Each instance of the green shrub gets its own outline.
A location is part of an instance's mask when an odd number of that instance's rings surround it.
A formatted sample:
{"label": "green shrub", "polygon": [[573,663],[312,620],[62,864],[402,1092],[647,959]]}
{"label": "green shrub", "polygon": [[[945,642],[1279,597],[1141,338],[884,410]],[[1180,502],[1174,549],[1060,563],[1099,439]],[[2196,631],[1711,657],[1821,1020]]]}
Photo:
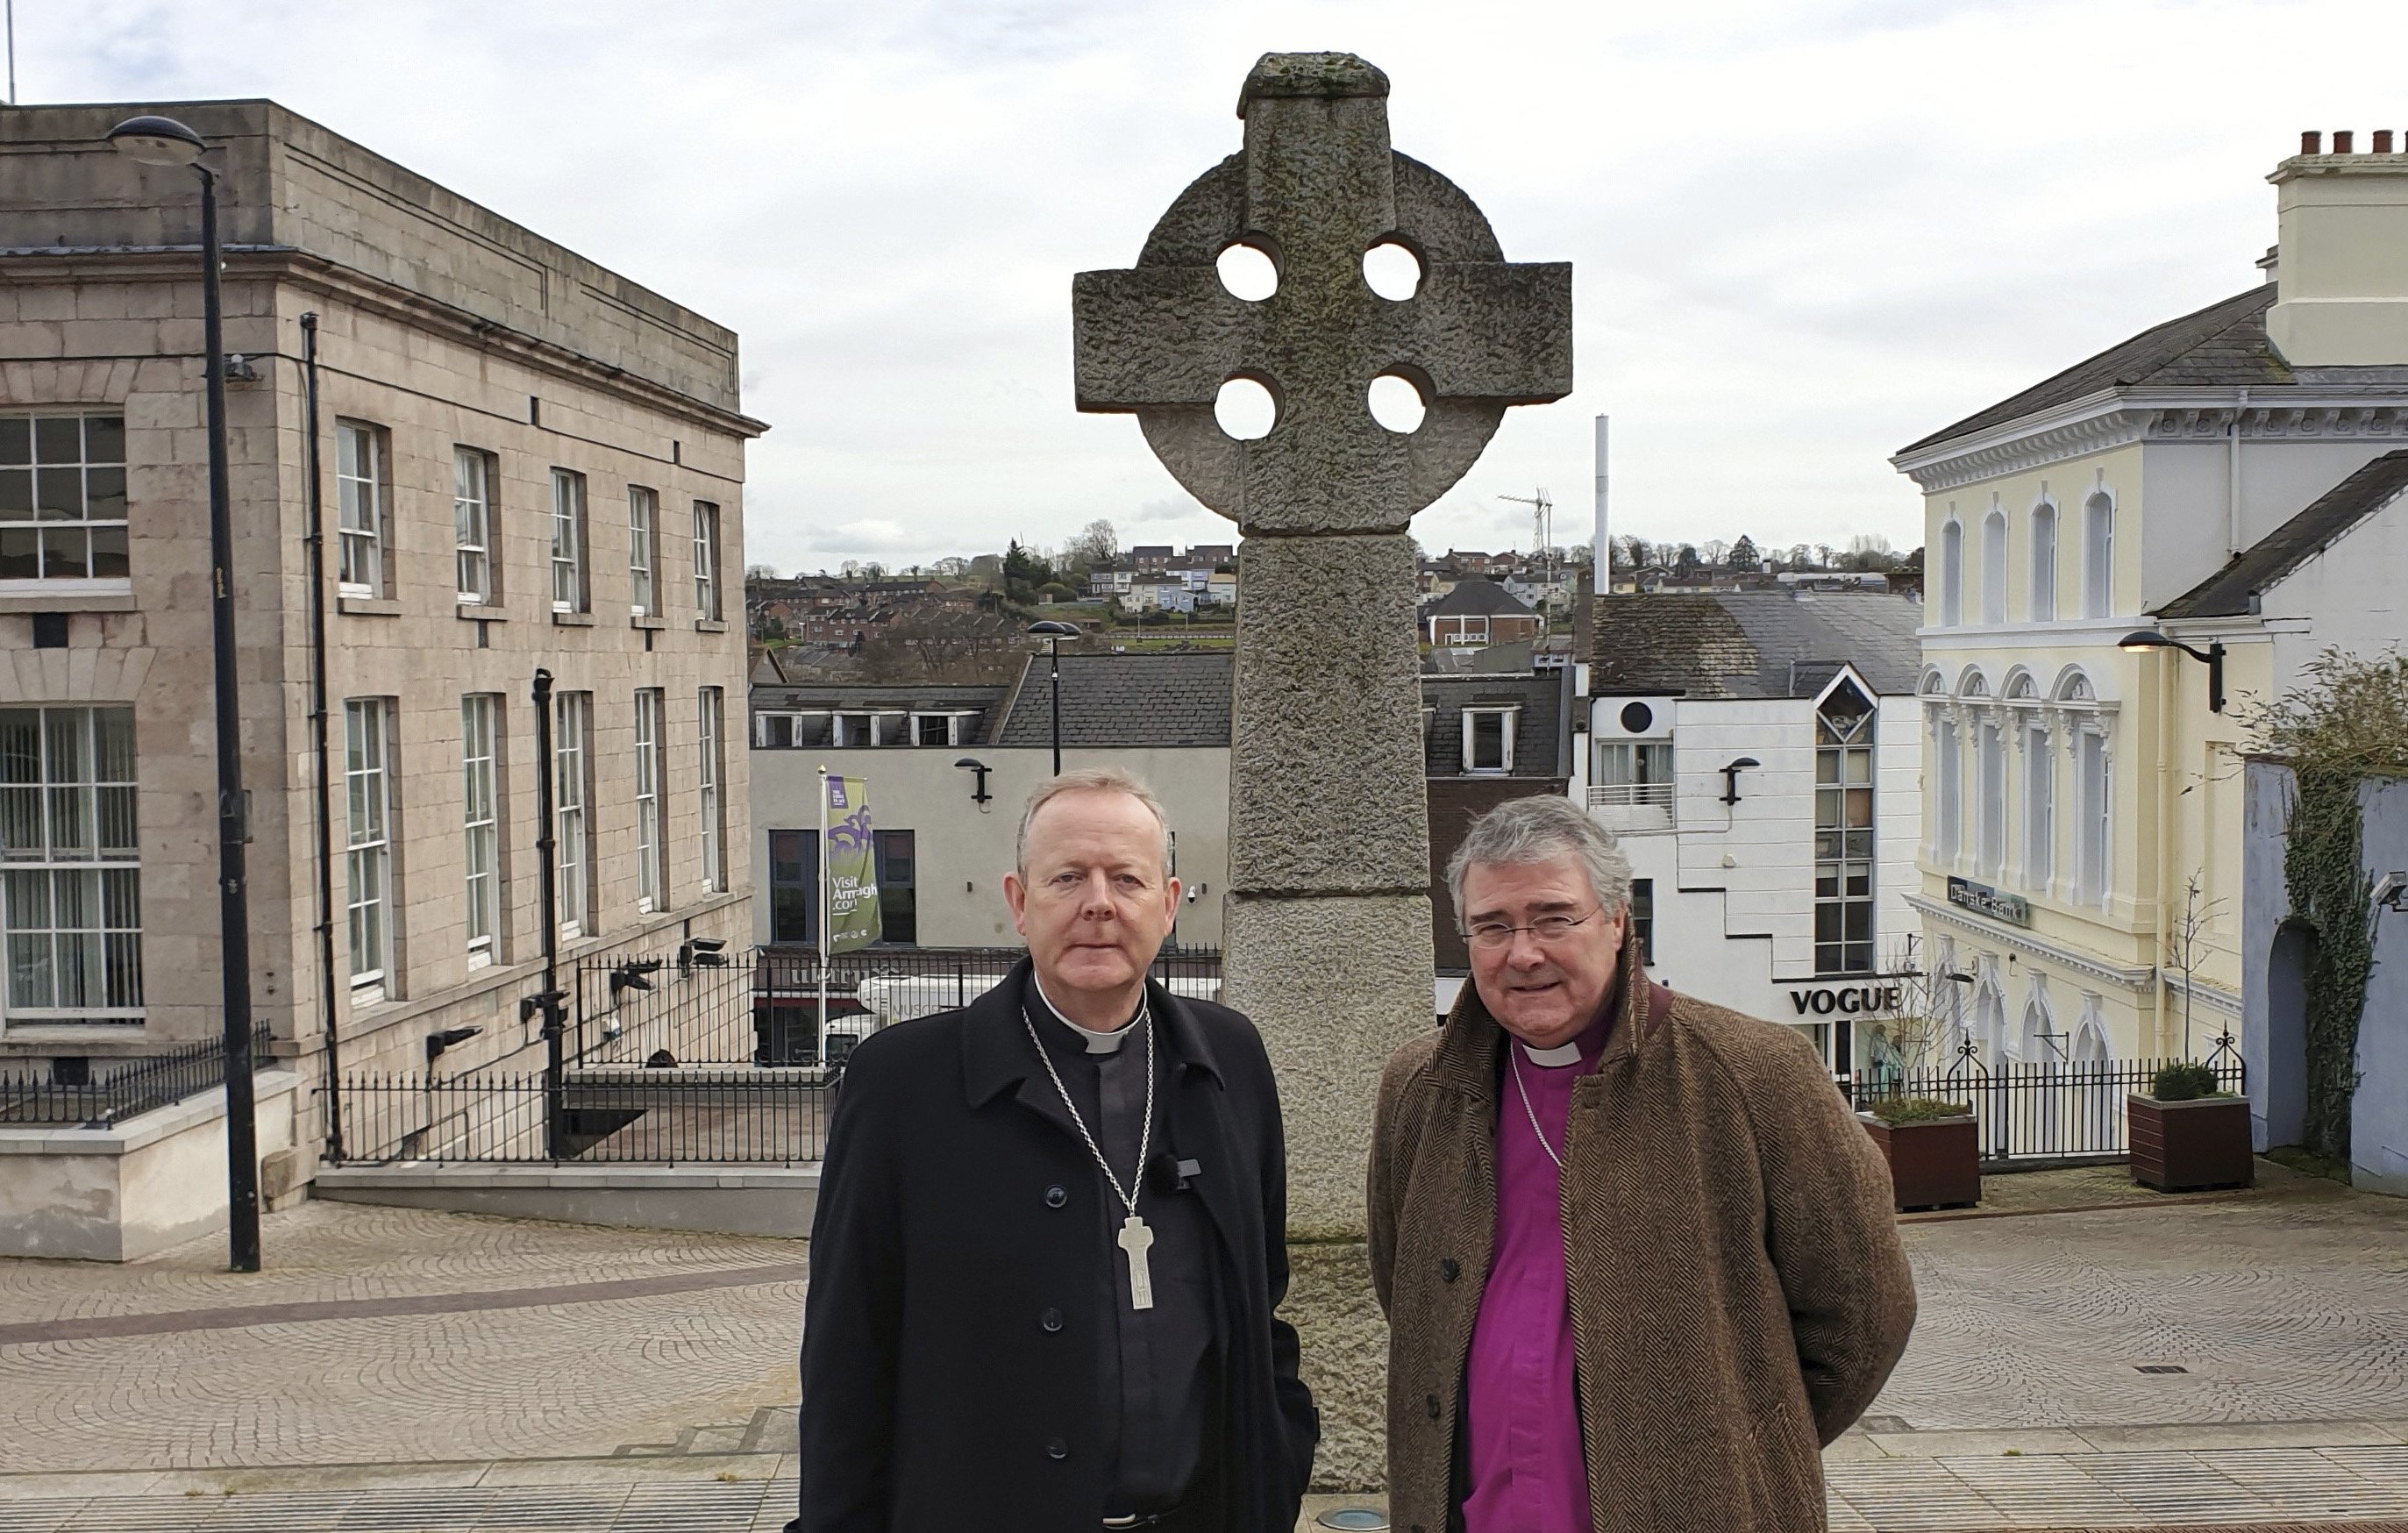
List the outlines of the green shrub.
{"label": "green shrub", "polygon": [[1866,1110],[1886,1125],[1894,1126],[1971,1115],[1972,1110],[1971,1102],[1956,1102],[1918,1097],[1890,1097],[1875,1101]]}
{"label": "green shrub", "polygon": [[2208,1065],[2193,1062],[2176,1062],[2162,1067],[2155,1073],[2150,1095],[2157,1100],[2164,1102],[2186,1101],[2219,1095],[2218,1083],[2214,1070]]}

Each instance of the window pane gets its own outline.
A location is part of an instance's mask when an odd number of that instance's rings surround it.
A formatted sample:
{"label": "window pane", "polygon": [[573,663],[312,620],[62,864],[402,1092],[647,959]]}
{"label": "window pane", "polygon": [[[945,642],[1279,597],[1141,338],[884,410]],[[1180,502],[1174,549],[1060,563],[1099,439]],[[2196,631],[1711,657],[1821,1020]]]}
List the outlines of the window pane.
{"label": "window pane", "polygon": [[0,580],[30,580],[38,578],[40,571],[38,535],[32,527],[0,527]]}
{"label": "window pane", "polygon": [[35,461],[43,465],[75,464],[80,461],[82,449],[80,419],[75,417],[52,417],[36,420],[34,424]]}
{"label": "window pane", "polygon": [[87,463],[119,465],[124,462],[124,433],[122,417],[110,415],[93,415],[84,418],[85,456]]}
{"label": "window pane", "polygon": [[0,469],[0,522],[31,520],[33,515],[34,480],[31,469]]}
{"label": "window pane", "polygon": [[122,520],[125,515],[125,471],[121,467],[93,467],[86,471],[86,515],[94,520]]}
{"label": "window pane", "polygon": [[32,422],[24,418],[0,419],[0,465],[25,465],[31,462]]}

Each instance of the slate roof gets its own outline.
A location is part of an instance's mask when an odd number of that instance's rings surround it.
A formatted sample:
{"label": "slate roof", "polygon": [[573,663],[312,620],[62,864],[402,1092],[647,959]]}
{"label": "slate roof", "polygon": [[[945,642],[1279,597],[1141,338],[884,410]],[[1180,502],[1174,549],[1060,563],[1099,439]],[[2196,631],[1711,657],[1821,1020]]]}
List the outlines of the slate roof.
{"label": "slate roof", "polygon": [[[1061,661],[1062,736],[1066,747],[1227,747],[1231,742],[1233,657],[1226,653],[1062,655]],[[1051,744],[1051,688],[1046,656],[1035,654],[1024,671],[1007,719],[989,742],[1000,746],[1043,746]]]}
{"label": "slate roof", "polygon": [[1902,455],[2118,387],[2232,387],[2290,384],[2296,378],[2268,340],[2264,317],[2277,296],[2277,284],[2269,282],[2144,331],[2015,394],[1899,450]]}
{"label": "slate roof", "polygon": [[2256,612],[2259,595],[2327,548],[2364,518],[2389,504],[2408,489],[2408,450],[2398,450],[2370,461],[2207,580],[2157,609],[2161,619],[2243,615]]}
{"label": "slate roof", "polygon": [[1458,581],[1450,592],[1424,610],[1424,617],[1490,615],[1537,616],[1536,609],[1497,583],[1483,577],[1466,577]]}
{"label": "slate roof", "polygon": [[1850,664],[1882,695],[1913,695],[1918,672],[1920,604],[1907,597],[1877,593],[1805,593],[1775,590],[1699,594],[1623,594],[1596,598],[1591,679],[1593,695],[1678,694],[1696,698],[1812,698],[1843,663]]}
{"label": "slate roof", "polygon": [[1564,775],[1558,753],[1565,737],[1564,707],[1567,686],[1563,671],[1539,675],[1476,675],[1458,677],[1423,676],[1421,693],[1423,706],[1433,710],[1425,733],[1426,775],[1431,778],[1463,776],[1461,716],[1466,708],[1518,705],[1513,771],[1503,775],[1512,778],[1555,778]]}

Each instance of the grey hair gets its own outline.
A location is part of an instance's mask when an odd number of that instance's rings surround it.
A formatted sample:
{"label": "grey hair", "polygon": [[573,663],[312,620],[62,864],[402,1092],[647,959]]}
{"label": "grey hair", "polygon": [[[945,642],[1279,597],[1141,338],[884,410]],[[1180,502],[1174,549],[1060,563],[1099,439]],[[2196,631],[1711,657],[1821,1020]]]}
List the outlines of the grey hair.
{"label": "grey hair", "polygon": [[1018,827],[1015,850],[1015,868],[1025,876],[1030,827],[1039,811],[1056,797],[1068,793],[1084,792],[1120,793],[1135,799],[1150,811],[1161,831],[1163,872],[1167,878],[1172,871],[1170,840],[1166,809],[1150,787],[1133,774],[1116,766],[1073,768],[1041,781],[1027,798]]}
{"label": "grey hair", "polygon": [[1564,796],[1535,795],[1504,802],[1475,821],[1447,865],[1446,879],[1459,924],[1465,918],[1463,891],[1466,874],[1472,866],[1528,866],[1570,853],[1582,865],[1601,909],[1611,917],[1628,909],[1632,874],[1630,865],[1614,836]]}

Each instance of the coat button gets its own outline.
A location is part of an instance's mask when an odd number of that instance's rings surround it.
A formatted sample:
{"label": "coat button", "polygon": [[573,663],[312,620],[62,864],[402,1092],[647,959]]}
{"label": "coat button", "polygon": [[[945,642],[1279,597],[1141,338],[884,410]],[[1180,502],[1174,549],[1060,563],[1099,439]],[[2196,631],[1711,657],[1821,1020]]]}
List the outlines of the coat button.
{"label": "coat button", "polygon": [[1427,1396],[1426,1401],[1428,1416],[1433,1420],[1440,1419],[1441,1411],[1441,1403],[1438,1396],[1432,1394]]}
{"label": "coat button", "polygon": [[1440,1259],[1439,1266],[1441,1280],[1450,1283],[1456,1281],[1460,1272],[1460,1266],[1457,1260],[1450,1257]]}
{"label": "coat button", "polygon": [[1060,1185],[1048,1186],[1044,1195],[1045,1202],[1049,1208],[1057,1209],[1063,1208],[1068,1202],[1067,1189]]}
{"label": "coat button", "polygon": [[1068,1445],[1064,1439],[1058,1437],[1048,1440],[1045,1450],[1049,1458],[1059,1461],[1067,1458],[1068,1452]]}
{"label": "coat button", "polygon": [[1056,1308],[1046,1308],[1040,1315],[1040,1326],[1049,1333],[1061,1331],[1065,1323],[1062,1312]]}

